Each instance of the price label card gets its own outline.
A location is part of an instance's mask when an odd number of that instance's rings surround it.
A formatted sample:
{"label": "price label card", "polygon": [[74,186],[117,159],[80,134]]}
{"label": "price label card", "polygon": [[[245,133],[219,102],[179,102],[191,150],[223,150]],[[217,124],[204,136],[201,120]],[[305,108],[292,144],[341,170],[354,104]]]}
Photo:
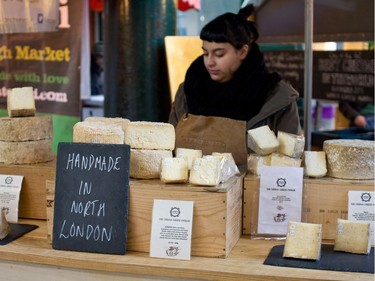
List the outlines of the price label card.
{"label": "price label card", "polygon": [[303,168],[291,167],[271,167],[265,166],[261,168],[260,184],[259,203],[258,228],[258,233],[269,234],[287,234],[288,221],[301,221],[302,201],[303,179]]}
{"label": "price label card", "polygon": [[18,223],[19,201],[20,197],[20,193],[22,186],[23,176],[17,175],[0,175],[0,208],[5,208],[5,212],[7,221],[13,223]]}
{"label": "price label card", "polygon": [[193,214],[193,201],[159,200],[155,199],[153,207],[151,236],[150,247],[150,256],[154,257],[174,259],[191,260],[191,241]]}

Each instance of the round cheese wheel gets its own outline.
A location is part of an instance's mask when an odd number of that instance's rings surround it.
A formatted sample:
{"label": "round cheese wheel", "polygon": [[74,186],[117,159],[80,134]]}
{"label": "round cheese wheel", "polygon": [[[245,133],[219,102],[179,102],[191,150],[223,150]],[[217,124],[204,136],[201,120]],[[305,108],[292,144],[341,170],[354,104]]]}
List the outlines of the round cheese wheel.
{"label": "round cheese wheel", "polygon": [[327,175],[332,177],[344,179],[374,179],[374,141],[354,139],[336,139],[332,140],[326,140],[323,144],[323,150],[325,151],[327,159]]}

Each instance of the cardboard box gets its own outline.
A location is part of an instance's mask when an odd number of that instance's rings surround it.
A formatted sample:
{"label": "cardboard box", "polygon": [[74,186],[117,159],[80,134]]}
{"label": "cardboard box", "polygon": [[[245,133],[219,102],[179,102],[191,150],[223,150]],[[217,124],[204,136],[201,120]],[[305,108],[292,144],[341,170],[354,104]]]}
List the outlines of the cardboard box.
{"label": "cardboard box", "polygon": [[55,180],[56,164],[56,160],[37,164],[22,164],[18,165],[6,164],[0,164],[0,174],[9,175],[20,175],[24,176],[20,195],[19,210],[19,218],[38,219],[46,219],[46,197],[45,180]]}
{"label": "cardboard box", "polygon": [[[344,180],[327,177],[322,178],[304,178],[302,212],[302,222],[317,223],[322,224],[323,239],[334,239],[337,225],[337,218],[347,219],[348,211],[348,191],[374,191],[374,180]],[[243,220],[243,235],[250,235],[255,238],[265,236],[257,233],[259,199],[260,177],[252,175],[247,175],[244,179],[244,197]]]}
{"label": "cardboard box", "polygon": [[[128,227],[127,250],[131,251],[146,252],[150,252],[150,237],[151,232],[153,199],[194,201],[193,227],[192,231],[191,256],[214,257],[224,258],[227,257],[241,236],[242,230],[242,209],[243,187],[243,176],[240,177],[234,177],[216,187],[208,187],[194,186],[187,184],[165,184],[158,180],[130,180],[128,219]],[[52,234],[53,216],[53,202],[51,197],[51,193],[54,189],[54,181],[46,181],[46,189],[48,193],[44,200],[49,200],[48,222],[48,237],[50,238]]]}

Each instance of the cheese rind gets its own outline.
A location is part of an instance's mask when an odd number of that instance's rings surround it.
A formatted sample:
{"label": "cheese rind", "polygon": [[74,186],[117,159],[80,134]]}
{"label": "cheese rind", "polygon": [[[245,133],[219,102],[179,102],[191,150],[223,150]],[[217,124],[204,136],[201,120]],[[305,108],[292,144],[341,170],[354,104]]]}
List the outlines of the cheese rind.
{"label": "cheese rind", "polygon": [[261,173],[261,168],[264,166],[270,166],[271,162],[271,155],[267,155],[263,156],[252,153],[248,156],[247,163],[247,170],[253,174],[258,175],[258,177]]}
{"label": "cheese rind", "polygon": [[121,125],[115,124],[108,124],[101,122],[88,122],[82,121],[84,122],[77,122],[73,127],[73,142],[86,143],[116,144],[124,144],[124,132]]}
{"label": "cheese rind", "polygon": [[84,122],[99,122],[99,123],[119,125],[123,128],[124,132],[125,132],[126,129],[128,124],[130,123],[130,120],[125,118],[117,117],[112,118],[108,117],[92,116],[90,116],[85,118]]}
{"label": "cheese rind", "polygon": [[193,165],[192,169],[190,171],[189,181],[191,184],[205,186],[215,186],[219,184],[221,179],[221,162],[224,157],[218,156],[206,155],[201,158],[195,159]]}
{"label": "cheese rind", "polygon": [[167,150],[173,150],[175,147],[175,130],[173,125],[168,123],[156,122],[138,121],[128,123],[125,133],[125,144],[129,144],[131,148],[136,149],[144,149]]}
{"label": "cheese rind", "polygon": [[326,154],[327,160],[327,175],[335,178],[348,179],[374,179],[374,153],[375,143],[374,141],[354,139],[337,139],[333,140],[326,140],[323,144],[323,150]]}
{"label": "cheese rind", "polygon": [[326,156],[324,151],[306,151],[305,150],[303,159],[304,167],[304,173],[306,176],[313,177],[324,177],[327,173],[326,160]]}
{"label": "cheese rind", "polygon": [[305,140],[304,136],[287,133],[282,131],[278,131],[277,136],[277,137],[279,144],[277,151],[280,153],[293,158],[301,158],[301,157],[303,153],[305,144]]}
{"label": "cheese rind", "polygon": [[130,178],[147,179],[153,179],[160,178],[161,174],[161,164],[163,158],[169,158],[173,157],[172,151],[168,150],[151,150],[135,149],[131,149],[130,160]]}
{"label": "cheese rind", "polygon": [[35,102],[33,92],[33,87],[22,87],[20,88],[14,88],[8,92],[7,101],[7,109],[9,117],[18,117],[35,116],[36,110],[35,106]]}
{"label": "cheese rind", "polygon": [[248,135],[248,145],[250,149],[254,152],[259,155],[265,155],[270,154],[276,151],[278,147],[279,143],[274,132],[270,129],[268,125],[267,125],[256,128],[247,131]]}
{"label": "cheese rind", "polygon": [[192,168],[194,160],[197,158],[201,158],[202,156],[202,150],[185,148],[176,148],[175,151],[175,156],[185,158],[188,164],[188,168],[189,170]]}
{"label": "cheese rind", "polygon": [[186,159],[177,157],[176,158],[170,157],[168,158],[164,158],[162,159],[161,170],[161,174],[160,179],[165,183],[185,183],[188,181],[189,173],[188,164]]}
{"label": "cheese rind", "polygon": [[271,155],[271,159],[270,166],[292,167],[300,167],[302,162],[302,159],[288,157],[288,156],[278,153],[272,153]]}
{"label": "cheese rind", "polygon": [[291,221],[288,224],[288,229],[283,253],[283,257],[295,258],[300,259],[316,260],[320,260],[321,252],[322,226],[321,224],[304,223]]}
{"label": "cheese rind", "polygon": [[44,116],[21,117],[12,117],[14,118],[6,117],[0,118],[0,141],[25,141],[47,139],[51,139],[53,136],[53,131],[52,118],[51,116],[43,115]]}
{"label": "cheese rind", "polygon": [[370,229],[370,223],[366,222],[350,221],[342,219],[338,219],[337,222],[336,236],[335,237],[334,251],[340,251],[359,254],[369,254],[371,248]]}
{"label": "cheese rind", "polygon": [[32,141],[16,142],[6,142],[0,141],[0,162],[7,164],[33,164],[45,162],[52,161],[54,157],[53,153],[52,144],[52,139],[45,139],[41,140]]}

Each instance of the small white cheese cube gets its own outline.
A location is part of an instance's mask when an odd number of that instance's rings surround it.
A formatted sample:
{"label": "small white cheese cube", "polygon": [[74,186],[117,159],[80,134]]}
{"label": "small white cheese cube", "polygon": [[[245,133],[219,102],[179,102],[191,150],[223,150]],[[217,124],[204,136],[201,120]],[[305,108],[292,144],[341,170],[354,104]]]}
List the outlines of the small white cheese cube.
{"label": "small white cheese cube", "polygon": [[336,236],[335,237],[334,251],[340,251],[359,254],[369,254],[371,246],[370,231],[370,223],[366,222],[350,221],[342,219],[338,219],[337,222]]}
{"label": "small white cheese cube", "polygon": [[266,166],[270,166],[271,162],[271,155],[267,155],[263,156],[251,153],[248,157],[247,164],[247,170],[253,174],[258,175],[258,177],[261,173],[261,167]]}
{"label": "small white cheese cube", "polygon": [[9,117],[16,117],[35,116],[36,109],[35,106],[35,102],[33,92],[33,87],[23,87],[21,88],[14,88],[8,93],[7,100],[7,109]]}
{"label": "small white cheese cube", "polygon": [[191,170],[190,171],[189,182],[194,185],[211,186],[215,186],[219,184],[221,179],[221,169],[222,161],[223,157],[217,156],[207,155],[203,157],[195,159]]}
{"label": "small white cheese cube", "polygon": [[201,158],[202,156],[202,150],[185,148],[176,148],[175,152],[175,156],[185,158],[188,164],[188,169],[190,170],[192,167],[193,163],[196,158]]}
{"label": "small white cheese cube", "polygon": [[305,139],[304,136],[287,133],[282,131],[278,131],[277,138],[279,143],[278,150],[276,150],[280,153],[293,158],[301,158],[302,154],[304,150],[305,143]]}
{"label": "small white cheese cube", "polygon": [[272,153],[271,156],[271,161],[270,166],[274,166],[291,167],[300,167],[302,162],[302,159],[288,157],[288,156],[278,153]]}
{"label": "small white cheese cube", "polygon": [[188,181],[189,171],[187,162],[185,158],[178,158],[167,157],[169,158],[164,158],[162,159],[161,170],[161,174],[160,179],[165,183],[184,183]]}
{"label": "small white cheese cube", "polygon": [[274,132],[270,129],[268,125],[267,125],[256,128],[247,131],[248,135],[248,144],[249,148],[259,155],[265,155],[270,154],[276,151],[278,147],[279,143]]}
{"label": "small white cheese cube", "polygon": [[304,153],[304,157],[303,161],[304,165],[304,173],[306,176],[313,177],[324,177],[327,173],[326,160],[326,156],[324,151],[305,151]]}
{"label": "small white cheese cube", "polygon": [[295,258],[299,259],[320,260],[321,252],[322,226],[321,224],[317,224],[297,222],[290,221],[288,224],[288,228],[286,240],[284,248],[283,257]]}

